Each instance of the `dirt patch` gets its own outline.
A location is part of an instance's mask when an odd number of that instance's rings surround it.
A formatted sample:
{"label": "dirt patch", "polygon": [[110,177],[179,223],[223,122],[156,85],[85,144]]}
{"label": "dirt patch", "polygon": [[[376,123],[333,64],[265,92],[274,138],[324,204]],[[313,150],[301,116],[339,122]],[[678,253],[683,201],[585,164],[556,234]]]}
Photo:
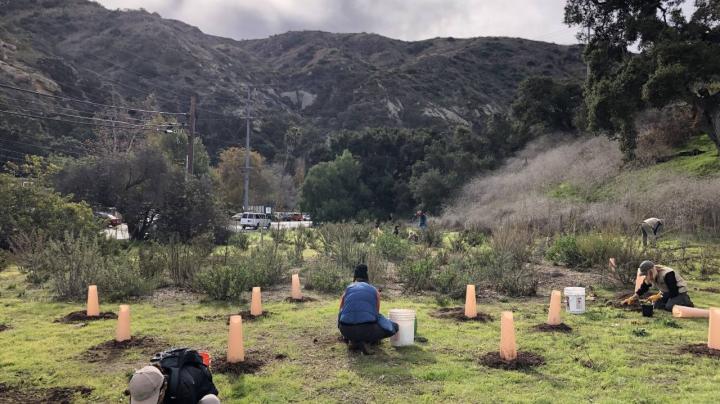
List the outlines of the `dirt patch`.
{"label": "dirt patch", "polygon": [[92,321],[112,319],[117,319],[117,315],[113,312],[102,312],[97,316],[87,316],[86,311],[76,311],[70,313],[63,317],[55,320],[55,322],[60,323],[74,323]]}
{"label": "dirt patch", "polygon": [[284,301],[286,302],[293,303],[302,303],[319,301],[316,299],[311,297],[305,296],[304,296],[300,299],[295,299],[291,297],[287,297]]}
{"label": "dirt patch", "polygon": [[323,335],[325,336],[314,337],[312,341],[314,345],[321,346],[330,346],[338,344],[345,344],[344,338],[340,335]]}
{"label": "dirt patch", "polygon": [[705,292],[716,293],[720,293],[720,288],[708,287],[710,288],[701,288],[698,290]]}
{"label": "dirt patch", "polygon": [[10,326],[9,326],[5,324],[0,324],[0,332],[6,331],[6,330],[10,329]]}
{"label": "dirt patch", "polygon": [[538,276],[538,292],[541,294],[549,294],[551,290],[562,290],[566,287],[571,286],[576,286],[588,288],[595,286],[607,284],[610,280],[601,274],[594,272],[583,272],[575,271],[565,267],[553,265],[549,263],[545,263],[538,265],[534,265]]}
{"label": "dirt patch", "polygon": [[431,313],[430,312],[430,316],[437,318],[446,319],[450,319],[461,322],[485,322],[492,321],[493,317],[486,313],[478,312],[476,317],[472,318],[467,318],[463,307],[455,307],[453,308],[441,308]]}
{"label": "dirt patch", "polygon": [[533,327],[534,330],[542,332],[555,332],[570,333],[573,329],[569,326],[564,323],[561,323],[557,325],[551,325],[544,323],[543,324],[539,324]]}
{"label": "dirt patch", "polygon": [[507,361],[501,358],[499,352],[490,352],[484,355],[480,358],[480,362],[484,365],[492,368],[508,370],[521,370],[530,369],[545,364],[545,361],[543,357],[537,354],[530,352],[525,352],[521,351],[517,353],[517,358],[511,361]]}
{"label": "dirt patch", "polygon": [[212,372],[235,375],[250,374],[254,374],[260,371],[265,366],[275,361],[285,360],[288,357],[284,354],[270,354],[265,352],[251,351],[246,351],[245,361],[238,363],[228,363],[226,360],[226,353],[212,356],[217,359],[212,360],[211,368]]}
{"label": "dirt patch", "polygon": [[89,387],[76,387],[34,388],[29,388],[14,386],[10,386],[0,382],[0,403],[53,403],[68,404],[72,403],[76,394],[84,397],[88,396],[92,393],[93,389]]}
{"label": "dirt patch", "polygon": [[133,348],[140,349],[143,354],[150,356],[156,353],[164,350],[168,348],[168,344],[161,340],[153,337],[145,336],[136,336],[128,340],[120,342],[113,340],[107,341],[90,348],[81,355],[81,359],[88,362],[94,363],[114,360],[121,356],[127,350]]}
{"label": "dirt patch", "polygon": [[689,353],[698,356],[702,356],[720,359],[720,350],[711,349],[705,344],[690,344],[680,348],[680,353]]}
{"label": "dirt patch", "polygon": [[271,317],[274,313],[268,311],[264,311],[261,315],[255,316],[251,315],[249,310],[245,310],[235,314],[219,315],[214,315],[196,316],[196,321],[214,321],[225,320],[228,325],[231,315],[241,315],[243,322],[248,322],[260,319],[265,318]]}

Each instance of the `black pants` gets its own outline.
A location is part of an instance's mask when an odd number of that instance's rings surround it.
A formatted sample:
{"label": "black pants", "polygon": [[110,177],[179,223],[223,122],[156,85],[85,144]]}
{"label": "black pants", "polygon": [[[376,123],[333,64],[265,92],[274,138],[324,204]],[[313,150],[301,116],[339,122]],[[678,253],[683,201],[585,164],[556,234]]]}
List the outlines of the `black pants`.
{"label": "black pants", "polygon": [[390,337],[396,333],[397,333],[398,327],[394,322],[395,332],[390,332],[382,328],[376,323],[369,323],[353,325],[347,325],[340,323],[339,328],[342,335],[351,342],[362,342],[373,343],[385,338]]}
{"label": "black pants", "polygon": [[654,303],[654,309],[662,309],[668,311],[672,311],[673,307],[677,305],[689,307],[694,307],[692,302],[687,293],[680,293],[677,297],[671,298],[667,295],[663,294],[662,298]]}

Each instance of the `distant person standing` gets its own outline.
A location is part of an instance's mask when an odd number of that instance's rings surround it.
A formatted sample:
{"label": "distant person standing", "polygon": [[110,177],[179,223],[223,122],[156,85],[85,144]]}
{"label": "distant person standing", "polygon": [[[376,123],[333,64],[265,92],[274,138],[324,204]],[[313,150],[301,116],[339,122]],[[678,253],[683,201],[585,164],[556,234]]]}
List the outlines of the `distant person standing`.
{"label": "distant person standing", "polygon": [[643,239],[643,246],[647,248],[648,238],[650,236],[652,236],[652,244],[654,245],[659,235],[662,232],[664,220],[656,218],[648,218],[641,223],[641,228]]}
{"label": "distant person standing", "polygon": [[418,210],[417,215],[419,219],[419,228],[424,232],[427,228],[427,217],[425,212],[423,211],[419,211]]}

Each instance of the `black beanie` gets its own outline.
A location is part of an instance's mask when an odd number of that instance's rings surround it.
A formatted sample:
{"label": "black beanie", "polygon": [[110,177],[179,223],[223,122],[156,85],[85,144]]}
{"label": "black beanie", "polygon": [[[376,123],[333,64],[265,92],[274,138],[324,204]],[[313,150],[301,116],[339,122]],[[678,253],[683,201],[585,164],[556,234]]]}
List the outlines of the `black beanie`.
{"label": "black beanie", "polygon": [[360,264],[355,267],[354,274],[354,280],[362,280],[367,281],[368,279],[368,270],[367,265],[364,264]]}

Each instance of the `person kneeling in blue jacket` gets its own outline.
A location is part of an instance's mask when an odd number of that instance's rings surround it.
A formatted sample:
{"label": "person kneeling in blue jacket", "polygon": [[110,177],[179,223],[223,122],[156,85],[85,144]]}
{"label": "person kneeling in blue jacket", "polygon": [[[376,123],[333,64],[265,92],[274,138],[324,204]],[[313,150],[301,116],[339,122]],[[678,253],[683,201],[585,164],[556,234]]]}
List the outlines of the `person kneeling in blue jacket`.
{"label": "person kneeling in blue jacket", "polygon": [[365,344],[377,342],[384,338],[390,337],[396,334],[398,330],[398,324],[384,317],[380,312],[380,295],[377,289],[368,282],[368,267],[364,264],[359,264],[354,270],[354,281],[346,289],[341,299],[338,321],[338,326],[343,337],[351,343],[350,348],[360,349],[367,354],[367,349]]}

